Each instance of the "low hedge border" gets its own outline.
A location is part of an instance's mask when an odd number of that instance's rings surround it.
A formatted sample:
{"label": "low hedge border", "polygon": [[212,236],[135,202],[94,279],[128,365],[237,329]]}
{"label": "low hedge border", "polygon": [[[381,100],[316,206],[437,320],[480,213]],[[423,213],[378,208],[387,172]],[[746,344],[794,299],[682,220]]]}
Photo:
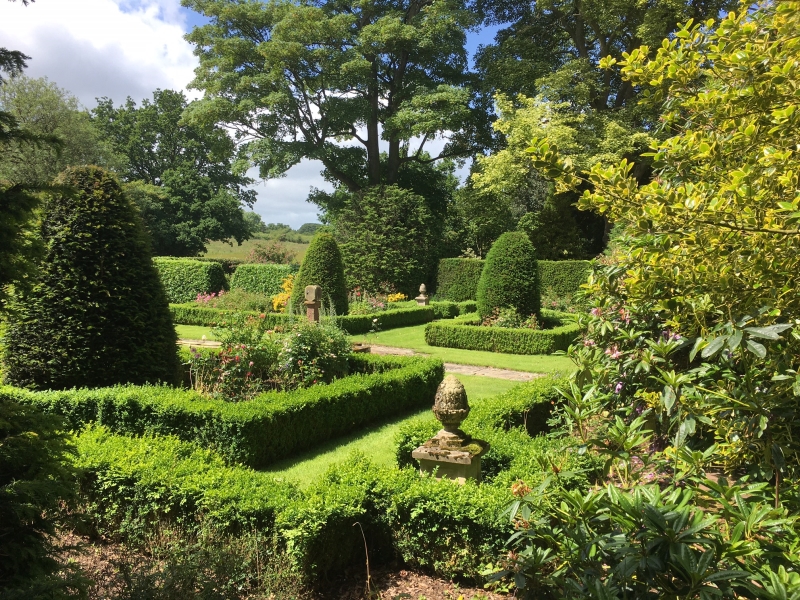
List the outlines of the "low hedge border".
{"label": "low hedge border", "polygon": [[550,354],[557,351],[565,351],[580,333],[580,325],[567,321],[569,314],[542,310],[544,323],[558,324],[550,329],[540,329],[534,330],[497,327],[482,327],[479,320],[469,321],[464,320],[457,323],[438,322],[429,324],[425,329],[425,339],[427,344],[433,346],[527,355],[542,354]]}
{"label": "low hedge border", "polygon": [[[434,308],[429,306],[418,306],[406,308],[390,309],[366,315],[349,315],[332,317],[336,323],[350,335],[355,335],[368,333],[373,329],[373,325],[377,324],[379,330],[384,330],[428,323],[434,320],[436,316]],[[373,323],[376,318],[378,323]]]}
{"label": "low hedge border", "polygon": [[169,257],[154,257],[153,262],[158,271],[168,299],[169,303],[184,303],[194,301],[198,294],[216,293],[222,290],[228,290],[228,285],[223,268],[219,263],[192,259]]}
{"label": "low hedge border", "polygon": [[281,283],[288,275],[296,273],[298,269],[297,265],[273,264],[239,264],[232,276],[230,284],[231,289],[240,289],[252,293],[256,293],[268,296],[274,296],[282,291]]}
{"label": "low hedge border", "polygon": [[[382,469],[355,455],[305,491],[243,466],[227,466],[217,454],[171,436],[133,437],[112,434],[101,426],[84,431],[77,439],[77,464],[82,472],[81,489],[88,515],[99,532],[114,538],[142,540],[161,524],[178,522],[188,534],[210,524],[230,533],[255,528],[277,535],[310,585],[339,575],[349,567],[363,563],[365,538],[374,564],[384,562],[398,555],[411,565],[423,567],[450,578],[480,579],[483,558],[498,555],[509,534],[509,526],[501,511],[512,497],[508,487],[468,484],[462,486],[421,476],[414,470]],[[362,524],[364,539],[355,523]]]}
{"label": "low hedge border", "polygon": [[200,443],[204,447],[213,447],[231,463],[239,462],[255,467],[262,467],[333,438],[346,434],[368,423],[418,407],[431,405],[444,371],[441,360],[421,357],[387,357],[367,355],[352,355],[351,370],[358,373],[327,384],[288,392],[268,392],[248,402],[234,403],[207,399],[194,391],[160,386],[122,386],[109,388],[35,392],[8,386],[0,387],[0,397],[35,405],[44,411],[65,416],[73,429],[79,429],[89,422],[105,425],[115,432],[138,435],[148,434],[175,435],[182,439]]}

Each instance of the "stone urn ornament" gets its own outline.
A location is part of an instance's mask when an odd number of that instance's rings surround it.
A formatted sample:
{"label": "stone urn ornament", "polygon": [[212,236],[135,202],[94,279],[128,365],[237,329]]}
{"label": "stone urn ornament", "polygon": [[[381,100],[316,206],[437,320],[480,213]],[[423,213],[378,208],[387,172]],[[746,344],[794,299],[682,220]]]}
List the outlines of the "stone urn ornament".
{"label": "stone urn ornament", "polygon": [[427,294],[427,289],[425,283],[421,284],[419,289],[420,295],[415,298],[418,305],[426,306],[429,305],[429,297]]}
{"label": "stone urn ornament", "polygon": [[412,452],[412,457],[419,461],[421,474],[434,474],[438,479],[447,478],[462,483],[469,479],[480,481],[480,470],[481,456],[489,450],[489,444],[481,440],[473,439],[460,429],[460,425],[467,417],[470,411],[466,392],[462,383],[455,376],[449,375],[442,381],[437,390],[432,410],[437,419],[442,423],[442,429],[432,438]]}

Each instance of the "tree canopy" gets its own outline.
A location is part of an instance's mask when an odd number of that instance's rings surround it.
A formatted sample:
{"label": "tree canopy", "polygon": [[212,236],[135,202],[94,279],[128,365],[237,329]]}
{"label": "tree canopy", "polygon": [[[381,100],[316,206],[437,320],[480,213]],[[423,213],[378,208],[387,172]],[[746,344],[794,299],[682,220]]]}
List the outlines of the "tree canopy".
{"label": "tree canopy", "polygon": [[[230,0],[185,0],[185,4],[212,20],[209,24],[195,28],[187,37],[195,46],[200,63],[193,86],[206,92],[203,100],[190,107],[189,116],[195,122],[228,124],[233,130],[244,160],[259,167],[261,177],[279,177],[304,157],[322,161],[325,177],[355,192],[370,186],[398,183],[403,166],[412,163],[432,163],[447,157],[465,157],[475,150],[485,115],[473,107],[464,33],[479,21],[464,1],[408,0],[349,2],[336,0],[297,4],[275,0],[243,3]],[[426,154],[435,138],[447,140],[441,152]]]}
{"label": "tree canopy", "polygon": [[144,99],[139,107],[130,97],[123,106],[115,107],[109,98],[101,98],[93,112],[93,121],[123,161],[118,170],[124,182],[142,182],[129,189],[142,210],[145,224],[153,239],[156,254],[191,256],[203,251],[209,241],[235,239],[240,243],[249,237],[249,230],[239,205],[252,206],[255,201],[255,192],[246,188],[253,181],[237,170],[233,162],[234,143],[223,127],[188,123],[181,118],[189,105],[183,93],[170,90],[155,90],[152,101]]}

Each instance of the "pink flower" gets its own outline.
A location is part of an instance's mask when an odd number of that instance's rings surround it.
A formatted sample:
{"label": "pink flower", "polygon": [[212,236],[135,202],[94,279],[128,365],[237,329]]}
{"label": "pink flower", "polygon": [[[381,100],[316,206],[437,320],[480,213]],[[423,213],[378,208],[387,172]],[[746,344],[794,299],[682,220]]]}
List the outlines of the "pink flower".
{"label": "pink flower", "polygon": [[252,367],[254,364],[254,362],[252,361],[249,362],[249,367]]}
{"label": "pink flower", "polygon": [[617,345],[613,345],[613,346],[605,350],[605,354],[609,356],[611,359],[616,360],[622,356],[622,352],[618,349]]}
{"label": "pink flower", "polygon": [[590,339],[585,339],[583,343],[585,347],[594,347],[596,344],[594,340]]}
{"label": "pink flower", "polygon": [[598,307],[596,307],[591,309],[590,314],[593,316],[598,317],[602,315],[602,309]]}

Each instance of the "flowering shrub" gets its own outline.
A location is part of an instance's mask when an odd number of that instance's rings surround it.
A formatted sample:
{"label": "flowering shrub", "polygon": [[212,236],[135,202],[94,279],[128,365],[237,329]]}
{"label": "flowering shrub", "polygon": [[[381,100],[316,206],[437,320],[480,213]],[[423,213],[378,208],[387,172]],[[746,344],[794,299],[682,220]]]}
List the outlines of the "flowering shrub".
{"label": "flowering shrub", "polygon": [[[386,295],[377,295],[371,296],[359,288],[355,288],[351,294],[349,314],[354,315],[362,315],[375,313],[386,309],[389,301]],[[398,296],[396,293],[394,296]]]}
{"label": "flowering shrub", "polygon": [[222,343],[220,352],[200,351],[193,348],[190,369],[193,387],[197,390],[211,397],[231,401],[249,400],[262,391],[276,387],[276,382],[269,379],[274,376],[279,350],[278,342],[273,331],[267,329],[263,313],[259,317],[239,315],[233,315],[219,326],[214,328],[214,334]]}
{"label": "flowering shrub", "polygon": [[261,312],[267,312],[270,308],[271,303],[269,297],[262,294],[250,292],[239,288],[235,288],[227,292],[223,291],[216,293],[198,294],[195,300],[196,304],[206,307],[227,310],[237,310]]}
{"label": "flowering shrub", "polygon": [[345,333],[334,324],[302,321],[296,324],[284,339],[278,357],[279,372],[286,386],[293,387],[305,387],[322,382],[328,383],[335,378],[346,376],[348,372],[348,357],[351,351],[351,344]]}
{"label": "flowering shrub", "polygon": [[391,303],[398,302],[402,302],[408,300],[408,298],[405,294],[401,293],[394,293],[387,296],[387,302]]}
{"label": "flowering shrub", "polygon": [[282,280],[281,286],[282,292],[272,297],[272,306],[274,311],[279,312],[285,312],[287,306],[292,292],[295,275],[291,274]]}

